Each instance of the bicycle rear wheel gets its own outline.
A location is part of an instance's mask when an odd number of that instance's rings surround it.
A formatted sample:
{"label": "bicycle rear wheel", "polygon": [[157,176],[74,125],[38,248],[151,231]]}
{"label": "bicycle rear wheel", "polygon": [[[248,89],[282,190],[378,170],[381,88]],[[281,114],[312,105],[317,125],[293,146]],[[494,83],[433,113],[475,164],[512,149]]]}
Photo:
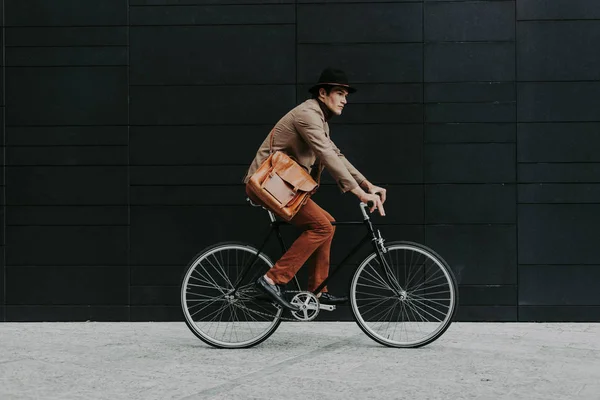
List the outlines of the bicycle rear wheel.
{"label": "bicycle rear wheel", "polygon": [[411,348],[423,346],[432,342],[441,336],[450,325],[458,302],[458,293],[455,278],[447,263],[438,255],[426,246],[409,242],[394,242],[386,246],[387,252],[382,254],[385,262],[383,266],[377,254],[373,253],[364,260],[357,269],[351,282],[350,292],[352,309],[356,322],[367,335],[381,344],[392,347]]}
{"label": "bicycle rear wheel", "polygon": [[209,345],[220,348],[241,348],[250,347],[260,343],[269,337],[279,325],[282,309],[274,305],[267,299],[263,299],[253,286],[255,280],[273,266],[272,262],[265,254],[260,254],[235,293],[233,289],[236,282],[241,276],[243,270],[256,256],[258,250],[246,244],[236,243],[223,243],[208,248],[201,252],[190,262],[189,267],[183,278],[181,286],[181,302],[186,324],[195,335]]}

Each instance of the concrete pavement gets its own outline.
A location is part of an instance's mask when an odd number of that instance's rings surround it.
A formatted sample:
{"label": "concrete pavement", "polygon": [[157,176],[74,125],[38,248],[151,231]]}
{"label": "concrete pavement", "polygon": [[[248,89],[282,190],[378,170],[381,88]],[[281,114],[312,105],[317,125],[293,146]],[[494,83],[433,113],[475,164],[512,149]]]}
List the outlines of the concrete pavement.
{"label": "concrete pavement", "polygon": [[352,322],[283,323],[269,339],[254,348],[238,350],[220,350],[209,347],[195,337],[183,323],[0,323],[0,400],[57,399],[129,399],[314,399],[583,399],[600,400],[600,324],[454,323],[439,340],[421,349],[393,349],[384,347],[371,340]]}

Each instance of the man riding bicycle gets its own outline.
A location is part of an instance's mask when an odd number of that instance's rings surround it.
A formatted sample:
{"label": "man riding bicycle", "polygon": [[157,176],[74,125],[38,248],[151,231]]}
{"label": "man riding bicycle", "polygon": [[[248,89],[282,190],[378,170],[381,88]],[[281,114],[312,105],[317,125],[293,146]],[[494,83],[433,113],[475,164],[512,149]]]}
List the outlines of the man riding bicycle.
{"label": "man riding bicycle", "polygon": [[[377,209],[381,216],[385,215],[383,204],[386,199],[386,190],[370,183],[346,158],[331,140],[328,122],[332,117],[341,115],[349,93],[353,93],[357,90],[349,85],[346,74],[339,69],[326,68],[321,74],[317,83],[309,89],[312,97],[291,110],[278,121],[273,130],[272,150],[284,152],[291,157],[318,181],[321,173],[326,168],[335,180],[342,193],[351,192],[363,203],[372,202],[371,212]],[[271,297],[277,304],[293,310],[297,308],[286,300],[276,285],[283,285],[290,281],[306,261],[310,265],[308,288],[312,293],[329,275],[330,249],[335,230],[332,224],[335,218],[310,199],[289,222],[301,229],[302,233],[270,270],[256,281],[257,287]],[[268,135],[261,145],[244,178],[245,184],[270,153],[270,139]],[[347,301],[348,297],[331,295],[325,286],[319,294],[319,301],[324,304],[341,304]],[[248,196],[254,202],[264,206],[263,202],[246,189]]]}

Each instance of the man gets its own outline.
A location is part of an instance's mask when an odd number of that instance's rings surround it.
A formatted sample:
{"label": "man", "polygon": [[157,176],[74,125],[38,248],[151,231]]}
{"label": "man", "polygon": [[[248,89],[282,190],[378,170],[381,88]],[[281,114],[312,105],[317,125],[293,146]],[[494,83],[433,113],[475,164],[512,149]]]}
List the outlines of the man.
{"label": "man", "polygon": [[[278,121],[274,128],[273,151],[283,151],[298,162],[303,167],[317,180],[325,167],[336,181],[342,193],[351,192],[362,202],[373,202],[370,213],[377,209],[381,215],[385,215],[383,204],[386,199],[386,190],[370,183],[344,156],[330,138],[328,121],[333,117],[341,115],[349,93],[353,93],[357,90],[350,86],[345,73],[339,69],[326,68],[321,74],[318,82],[308,90],[313,96],[290,111]],[[330,250],[335,228],[331,223],[334,218],[310,199],[300,210],[290,222],[304,231],[287,251],[266,274],[257,280],[256,285],[280,305],[293,310],[298,308],[286,301],[276,286],[288,283],[307,260],[310,268],[308,290],[313,291],[323,282],[329,273]],[[245,184],[269,155],[270,139],[268,135],[260,147],[244,179]],[[347,301],[347,297],[340,297],[330,294],[326,287],[318,294],[320,303],[329,304],[340,304]],[[247,190],[247,194],[254,203],[264,204]]]}

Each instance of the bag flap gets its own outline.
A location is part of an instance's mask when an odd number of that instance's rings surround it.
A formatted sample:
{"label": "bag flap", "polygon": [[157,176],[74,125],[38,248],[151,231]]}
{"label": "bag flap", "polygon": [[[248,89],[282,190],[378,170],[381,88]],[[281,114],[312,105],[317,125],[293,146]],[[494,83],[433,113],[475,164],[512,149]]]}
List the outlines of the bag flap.
{"label": "bag flap", "polygon": [[293,160],[286,155],[276,153],[273,158],[273,162],[274,172],[283,180],[294,188],[305,192],[309,192],[313,190],[317,187],[317,184],[311,176],[299,165]]}

